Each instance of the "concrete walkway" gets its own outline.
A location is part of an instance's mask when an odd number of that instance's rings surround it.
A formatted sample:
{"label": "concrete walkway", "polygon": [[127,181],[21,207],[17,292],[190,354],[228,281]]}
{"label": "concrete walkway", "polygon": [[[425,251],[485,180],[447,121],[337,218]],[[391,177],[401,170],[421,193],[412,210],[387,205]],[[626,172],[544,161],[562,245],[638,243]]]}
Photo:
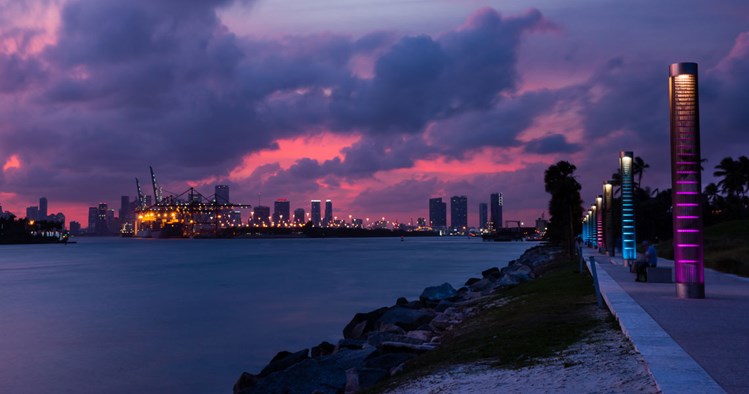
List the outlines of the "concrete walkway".
{"label": "concrete walkway", "polygon": [[[582,248],[588,265],[592,255],[597,263],[600,288],[606,304],[619,321],[623,331],[643,356],[660,389],[665,393],[749,393],[749,279],[721,273],[710,269],[705,270],[705,299],[680,299],[676,297],[675,284],[649,283],[634,282],[635,275],[622,265],[621,257],[611,257],[603,255],[592,249]],[[673,267],[673,261],[659,258],[658,267]]]}

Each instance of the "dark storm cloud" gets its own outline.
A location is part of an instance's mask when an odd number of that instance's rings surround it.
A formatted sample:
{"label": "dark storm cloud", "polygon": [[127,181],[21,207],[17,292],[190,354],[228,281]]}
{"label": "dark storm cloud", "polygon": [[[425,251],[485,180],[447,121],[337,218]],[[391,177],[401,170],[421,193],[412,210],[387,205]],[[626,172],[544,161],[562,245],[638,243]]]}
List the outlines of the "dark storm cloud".
{"label": "dark storm cloud", "polygon": [[526,152],[542,154],[565,153],[574,153],[580,151],[581,147],[579,144],[569,143],[563,134],[553,134],[548,136],[530,141],[525,144],[524,148]]}

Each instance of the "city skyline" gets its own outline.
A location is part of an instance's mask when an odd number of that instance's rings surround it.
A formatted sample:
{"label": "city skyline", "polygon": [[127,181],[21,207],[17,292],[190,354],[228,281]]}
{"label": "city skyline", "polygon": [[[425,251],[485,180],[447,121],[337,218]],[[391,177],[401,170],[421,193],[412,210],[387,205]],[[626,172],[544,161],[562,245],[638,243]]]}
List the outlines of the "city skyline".
{"label": "city skyline", "polygon": [[592,196],[616,166],[601,169],[602,157],[616,157],[621,150],[633,150],[650,165],[643,178],[644,185],[662,190],[669,187],[667,100],[662,80],[671,62],[700,63],[703,142],[705,185],[712,180],[712,169],[723,157],[744,155],[749,146],[743,130],[748,118],[741,105],[749,99],[749,52],[748,3],[734,0],[713,4],[681,1],[610,3],[587,1],[558,2],[436,1],[389,2],[377,5],[361,0],[317,3],[213,0],[204,2],[55,0],[4,3],[0,11],[0,206],[20,216],[43,195],[49,199],[49,212],[64,212],[68,221],[86,222],[89,207],[103,201],[114,207],[121,195],[136,196],[133,178],[148,179],[146,166],[153,165],[165,190],[180,191],[192,186],[206,192],[216,185],[230,185],[233,199],[256,205],[258,193],[266,207],[278,197],[300,202],[320,197],[336,201],[336,212],[359,217],[388,217],[404,222],[429,215],[424,202],[433,197],[468,196],[468,225],[478,226],[477,206],[498,189],[508,201],[502,217],[530,223],[545,211],[549,196],[543,190],[543,170],[560,159],[576,164],[583,197]]}

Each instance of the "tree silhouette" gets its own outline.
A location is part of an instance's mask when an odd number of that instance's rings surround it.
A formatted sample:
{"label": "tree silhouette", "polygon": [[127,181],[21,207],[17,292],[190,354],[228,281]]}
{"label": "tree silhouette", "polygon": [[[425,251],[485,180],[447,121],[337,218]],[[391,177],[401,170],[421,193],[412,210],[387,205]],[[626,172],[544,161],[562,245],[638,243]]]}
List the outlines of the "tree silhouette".
{"label": "tree silhouette", "polygon": [[637,176],[638,180],[636,186],[641,188],[641,182],[645,169],[650,168],[650,165],[644,162],[644,160],[638,156],[634,158],[632,165],[632,170],[633,176]]}
{"label": "tree silhouette", "polygon": [[550,220],[547,233],[551,242],[562,245],[570,257],[575,254],[575,236],[581,229],[580,219],[583,211],[580,194],[581,186],[574,177],[575,166],[566,161],[561,161],[546,170],[544,176],[545,190],[552,195],[549,204]]}

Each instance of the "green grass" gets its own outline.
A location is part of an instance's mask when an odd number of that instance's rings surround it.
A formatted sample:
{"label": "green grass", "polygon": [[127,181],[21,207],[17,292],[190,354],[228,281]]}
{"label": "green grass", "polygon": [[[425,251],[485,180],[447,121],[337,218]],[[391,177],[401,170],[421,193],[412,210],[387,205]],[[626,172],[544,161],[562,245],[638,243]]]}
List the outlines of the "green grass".
{"label": "green grass", "polygon": [[[704,256],[705,266],[723,272],[749,277],[749,220],[735,220],[704,228]],[[658,245],[659,256],[673,260],[673,242],[669,240]]]}
{"label": "green grass", "polygon": [[442,345],[436,350],[425,354],[407,364],[406,374],[377,388],[374,392],[429,373],[449,365],[482,361],[502,368],[518,368],[533,364],[538,359],[550,356],[580,340],[585,333],[600,324],[606,324],[590,313],[595,304],[592,281],[589,275],[577,272],[578,262],[556,262],[549,272],[540,278],[512,289],[488,302],[505,299],[509,302],[503,306],[486,310],[478,316],[465,321],[443,339]]}

